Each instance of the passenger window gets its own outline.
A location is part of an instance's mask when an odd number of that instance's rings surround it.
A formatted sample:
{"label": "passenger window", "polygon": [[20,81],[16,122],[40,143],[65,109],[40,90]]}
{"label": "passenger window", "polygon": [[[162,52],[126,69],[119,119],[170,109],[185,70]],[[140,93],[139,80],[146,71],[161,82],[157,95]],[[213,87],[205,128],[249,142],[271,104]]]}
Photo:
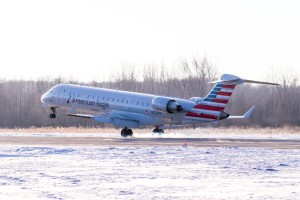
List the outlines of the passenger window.
{"label": "passenger window", "polygon": [[147,103],[147,107],[149,107],[149,103]]}
{"label": "passenger window", "polygon": [[111,98],[107,97],[107,101],[109,101],[109,99]]}
{"label": "passenger window", "polygon": [[104,98],[106,97],[102,97],[102,100],[106,99]]}

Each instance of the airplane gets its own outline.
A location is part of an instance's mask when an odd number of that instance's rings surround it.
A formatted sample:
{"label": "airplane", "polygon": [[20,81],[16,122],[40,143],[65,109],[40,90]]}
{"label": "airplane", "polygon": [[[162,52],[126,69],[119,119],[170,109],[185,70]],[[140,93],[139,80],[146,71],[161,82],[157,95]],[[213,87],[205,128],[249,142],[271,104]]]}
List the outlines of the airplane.
{"label": "airplane", "polygon": [[109,123],[117,127],[123,128],[121,131],[121,137],[133,136],[132,128],[137,128],[151,126],[155,127],[152,133],[165,133],[161,127],[168,125],[173,125],[196,124],[206,122],[217,122],[229,118],[236,118],[245,119],[250,118],[256,106],[251,107],[243,116],[231,116],[224,110],[236,86],[243,83],[251,83],[273,85],[278,85],[280,84],[258,81],[248,80],[229,74],[223,74],[218,81],[209,82],[215,85],[205,98],[197,97],[193,97],[189,99],[185,99],[125,91],[68,84],[59,84],[53,87],[41,97],[41,102],[44,107],[49,107],[51,112],[49,116],[52,119],[56,118],[56,109],[62,109],[69,110],[67,116],[86,118],[92,119],[97,122],[104,123]]}

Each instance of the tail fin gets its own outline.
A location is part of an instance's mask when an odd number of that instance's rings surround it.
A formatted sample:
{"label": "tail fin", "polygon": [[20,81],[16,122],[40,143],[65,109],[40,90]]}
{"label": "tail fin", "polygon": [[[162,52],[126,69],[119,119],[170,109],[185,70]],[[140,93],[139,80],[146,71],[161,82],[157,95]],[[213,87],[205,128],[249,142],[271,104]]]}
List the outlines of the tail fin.
{"label": "tail fin", "polygon": [[243,79],[233,75],[227,74],[223,74],[219,80],[211,82],[209,83],[214,83],[216,84],[206,97],[202,100],[205,102],[213,102],[211,103],[215,105],[213,106],[217,106],[219,111],[223,111],[229,100],[236,86],[236,85],[241,84],[245,82],[251,83],[262,84],[274,85],[278,85],[280,84],[266,82],[249,80]]}
{"label": "tail fin", "polygon": [[[245,82],[252,83],[264,84],[273,85],[278,85],[280,84],[257,81],[248,80],[242,79],[236,76],[228,74],[225,74],[221,76],[220,80],[215,81],[210,83],[215,83],[215,86],[213,88],[205,98],[198,98],[196,97],[190,98],[196,102],[193,108],[183,109],[188,111],[186,116],[188,120],[192,120],[204,122],[212,122],[218,120],[222,120],[228,118],[230,115],[224,111],[225,107],[227,104],[237,84],[241,84]],[[255,107],[253,107],[242,116],[234,116],[231,118],[250,118],[253,112]]]}
{"label": "tail fin", "polygon": [[236,86],[235,84],[233,85],[223,84],[220,83],[216,84],[206,97],[205,96],[204,101],[213,102],[218,103],[227,104]]}
{"label": "tail fin", "polygon": [[229,100],[237,84],[241,84],[242,83],[240,78],[229,74],[225,74],[221,76],[220,80],[212,82],[209,83],[216,83],[216,84],[206,97],[205,97],[203,101],[217,103],[218,107],[219,107],[219,111],[223,111]]}

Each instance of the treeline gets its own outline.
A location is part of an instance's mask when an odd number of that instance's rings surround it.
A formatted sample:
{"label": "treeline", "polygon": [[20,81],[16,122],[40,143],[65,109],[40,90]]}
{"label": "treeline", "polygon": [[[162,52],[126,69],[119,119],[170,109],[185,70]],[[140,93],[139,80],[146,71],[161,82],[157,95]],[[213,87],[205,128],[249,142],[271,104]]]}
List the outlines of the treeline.
{"label": "treeline", "polygon": [[[96,80],[89,83],[83,83],[73,80],[66,80],[62,78],[49,79],[42,79],[33,81],[17,80],[0,81],[0,126],[1,128],[55,126],[111,126],[108,125],[96,123],[88,119],[81,119],[65,116],[66,111],[58,110],[57,119],[49,119],[49,110],[41,106],[40,97],[48,90],[55,85],[63,82],[115,89],[177,97],[189,99],[191,97],[205,97],[212,87],[208,82],[220,78],[216,68],[206,58],[196,59],[189,61],[184,61],[171,69],[167,69],[162,66],[152,66],[141,68],[130,66],[119,69],[115,73],[111,75],[110,80],[105,82]],[[234,115],[241,114],[248,110],[252,105],[256,105],[256,109],[252,120],[226,120],[220,123],[225,126],[233,125],[264,126],[278,127],[287,125],[294,126],[300,126],[300,88],[298,84],[298,76],[295,74],[289,74],[277,72],[270,72],[268,81],[276,82],[282,84],[279,86],[269,86],[244,84],[237,87],[226,109],[229,113]]]}

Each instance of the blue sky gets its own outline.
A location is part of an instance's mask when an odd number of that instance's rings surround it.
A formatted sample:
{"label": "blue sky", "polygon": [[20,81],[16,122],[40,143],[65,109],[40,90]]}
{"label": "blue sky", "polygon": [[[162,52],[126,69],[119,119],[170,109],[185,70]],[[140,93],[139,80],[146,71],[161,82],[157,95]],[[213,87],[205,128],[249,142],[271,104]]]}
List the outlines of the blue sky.
{"label": "blue sky", "polygon": [[149,1],[139,0],[111,0],[105,1],[87,0],[83,1],[73,0],[56,0],[46,1],[40,0],[32,1],[11,0],[0,2],[0,65],[1,69],[0,78],[9,79],[13,78],[34,79],[43,76],[64,76],[86,81],[97,79],[106,79],[122,65],[135,65],[139,67],[147,65],[159,65],[163,64],[170,69],[175,66],[183,59],[206,56],[210,61],[218,67],[220,73],[231,73],[247,78],[263,79],[271,68],[277,67],[281,70],[292,70],[299,73],[300,69],[300,5],[299,1],[259,0],[246,1],[238,0],[211,0],[207,1],[199,0],[153,0]]}

